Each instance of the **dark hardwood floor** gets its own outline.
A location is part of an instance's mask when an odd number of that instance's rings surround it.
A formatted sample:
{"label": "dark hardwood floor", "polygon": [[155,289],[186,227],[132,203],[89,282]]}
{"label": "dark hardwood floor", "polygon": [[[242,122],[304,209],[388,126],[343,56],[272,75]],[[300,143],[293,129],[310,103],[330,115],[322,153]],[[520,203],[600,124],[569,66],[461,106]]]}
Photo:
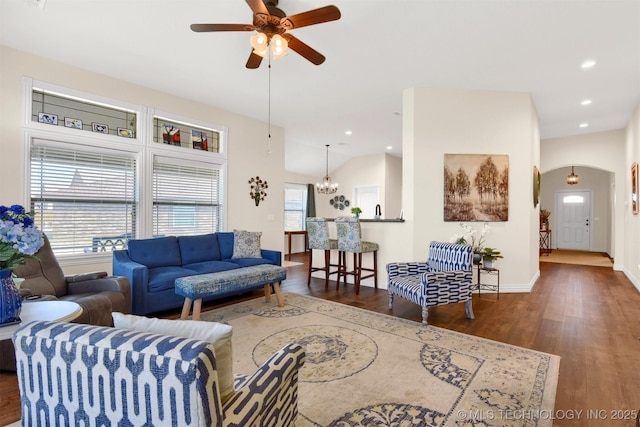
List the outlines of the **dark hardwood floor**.
{"label": "dark hardwood floor", "polygon": [[[463,303],[430,309],[429,321],[432,325],[561,356],[560,369],[553,426],[635,426],[635,420],[640,404],[640,294],[624,275],[609,268],[564,264],[540,263],[541,275],[532,292],[527,294],[501,293],[499,300],[495,294],[474,295],[475,320],[467,320]],[[283,290],[326,299],[419,322],[421,318],[420,307],[397,297],[393,311],[388,310],[387,291],[363,287],[359,295],[355,295],[353,284],[336,290],[334,280],[325,291],[324,280],[314,278],[309,288],[306,283],[306,264],[289,267],[287,280],[282,284]],[[15,373],[2,372],[0,376],[0,426],[15,421],[20,418],[20,404]],[[208,309],[246,299],[262,296],[262,291],[236,298],[230,298],[204,307]],[[304,263],[307,258],[305,254],[293,254],[292,260]],[[161,315],[170,318],[179,317],[179,310]]]}

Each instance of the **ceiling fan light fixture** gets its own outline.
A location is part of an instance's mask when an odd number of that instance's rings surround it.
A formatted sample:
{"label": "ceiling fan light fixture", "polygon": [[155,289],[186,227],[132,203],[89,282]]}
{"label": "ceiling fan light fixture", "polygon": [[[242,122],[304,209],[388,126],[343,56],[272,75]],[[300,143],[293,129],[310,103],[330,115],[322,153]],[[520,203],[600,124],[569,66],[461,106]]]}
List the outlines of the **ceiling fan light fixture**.
{"label": "ceiling fan light fixture", "polygon": [[254,48],[253,53],[264,58],[268,55],[269,41],[267,35],[263,33],[257,33],[251,37],[250,41],[253,48]]}
{"label": "ceiling fan light fixture", "polygon": [[270,44],[273,54],[274,59],[278,59],[287,55],[288,54],[287,50],[288,44],[287,40],[280,35],[276,33],[271,39]]}

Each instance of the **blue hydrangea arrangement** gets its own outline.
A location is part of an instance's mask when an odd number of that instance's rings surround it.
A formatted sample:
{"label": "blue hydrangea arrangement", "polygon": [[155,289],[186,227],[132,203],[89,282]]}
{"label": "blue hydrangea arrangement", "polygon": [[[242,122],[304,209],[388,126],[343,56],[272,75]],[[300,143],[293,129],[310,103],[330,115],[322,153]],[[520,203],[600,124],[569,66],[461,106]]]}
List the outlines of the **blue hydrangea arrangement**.
{"label": "blue hydrangea arrangement", "polygon": [[27,212],[23,206],[19,205],[13,205],[9,207],[0,206],[0,270],[11,270],[24,263],[36,253],[44,243],[43,233],[34,225],[34,212]]}

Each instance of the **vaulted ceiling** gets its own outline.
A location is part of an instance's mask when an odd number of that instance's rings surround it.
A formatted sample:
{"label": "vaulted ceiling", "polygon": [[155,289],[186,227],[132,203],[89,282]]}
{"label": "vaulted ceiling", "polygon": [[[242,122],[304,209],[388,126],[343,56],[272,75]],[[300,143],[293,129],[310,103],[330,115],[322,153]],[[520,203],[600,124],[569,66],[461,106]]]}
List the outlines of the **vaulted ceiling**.
{"label": "vaulted ceiling", "polygon": [[[317,67],[293,52],[271,64],[271,123],[285,128],[286,170],[321,177],[324,173],[325,144],[330,144],[330,165],[332,169],[354,156],[387,152],[401,157],[402,92],[411,87],[435,87],[530,92],[539,116],[542,139],[623,128],[640,100],[640,0],[476,0],[472,1],[446,0],[335,0],[342,15],[340,20],[292,30],[292,34],[326,56],[326,62]],[[251,10],[244,0],[1,0],[0,5],[0,40],[1,44],[258,119],[267,122],[269,72],[265,60],[257,70],[244,68],[250,50],[250,32],[196,33],[189,29],[191,23],[252,23]],[[290,15],[331,4],[322,0],[281,0],[278,6]],[[594,68],[582,69],[581,64],[587,60],[596,60]],[[592,101],[590,105],[580,105],[586,98]]]}

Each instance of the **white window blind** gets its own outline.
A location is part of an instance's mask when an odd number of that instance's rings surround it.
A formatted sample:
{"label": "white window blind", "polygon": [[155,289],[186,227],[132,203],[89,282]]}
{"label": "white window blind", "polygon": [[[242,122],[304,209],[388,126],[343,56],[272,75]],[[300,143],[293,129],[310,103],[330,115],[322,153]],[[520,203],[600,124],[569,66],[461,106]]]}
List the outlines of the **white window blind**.
{"label": "white window blind", "polygon": [[49,146],[35,142],[30,150],[30,193],[32,209],[37,213],[35,219],[38,226],[48,237],[56,255],[74,254],[119,249],[126,245],[126,239],[135,237],[137,208],[136,189],[136,160],[132,154],[115,151],[83,151],[76,146],[62,148]]}
{"label": "white window blind", "polygon": [[284,219],[285,223],[284,226],[286,231],[297,231],[305,229],[307,194],[307,186],[303,184],[299,184],[285,183],[284,195],[285,203]]}
{"label": "white window blind", "polygon": [[174,235],[193,235],[220,231],[222,206],[221,197],[221,171],[219,167],[186,160],[181,161],[159,156],[155,156],[153,164],[153,236]]}

